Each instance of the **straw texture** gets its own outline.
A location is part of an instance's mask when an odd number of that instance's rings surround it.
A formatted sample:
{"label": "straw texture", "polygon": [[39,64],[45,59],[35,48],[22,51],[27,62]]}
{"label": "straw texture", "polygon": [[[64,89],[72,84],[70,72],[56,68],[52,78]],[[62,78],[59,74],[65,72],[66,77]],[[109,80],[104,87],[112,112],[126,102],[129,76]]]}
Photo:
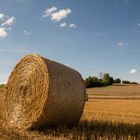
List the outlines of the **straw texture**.
{"label": "straw texture", "polygon": [[81,75],[76,71],[66,66],[61,64],[42,57],[38,55],[32,54],[33,55],[28,55],[21,59],[21,61],[16,65],[9,78],[7,86],[5,102],[5,117],[6,121],[10,126],[15,127],[21,129],[44,127],[49,125],[53,125],[64,124],[70,126],[76,124],[79,120],[81,116],[83,109],[85,101],[85,87]]}

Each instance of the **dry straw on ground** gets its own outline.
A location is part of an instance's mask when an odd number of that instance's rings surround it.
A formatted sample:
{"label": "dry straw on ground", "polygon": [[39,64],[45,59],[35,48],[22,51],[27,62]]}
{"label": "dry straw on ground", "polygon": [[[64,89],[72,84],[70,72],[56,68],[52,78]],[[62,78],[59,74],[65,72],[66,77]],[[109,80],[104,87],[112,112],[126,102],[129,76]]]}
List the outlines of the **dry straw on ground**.
{"label": "dry straw on ground", "polygon": [[59,125],[57,124],[73,125],[78,122],[82,113],[85,100],[85,89],[81,75],[76,71],[63,65],[58,63],[42,57],[38,55],[28,55],[21,59],[21,60],[16,66],[11,74],[8,81],[6,93],[5,104],[5,119],[8,125],[18,128],[23,129],[33,128],[40,127],[44,127],[48,125]]}

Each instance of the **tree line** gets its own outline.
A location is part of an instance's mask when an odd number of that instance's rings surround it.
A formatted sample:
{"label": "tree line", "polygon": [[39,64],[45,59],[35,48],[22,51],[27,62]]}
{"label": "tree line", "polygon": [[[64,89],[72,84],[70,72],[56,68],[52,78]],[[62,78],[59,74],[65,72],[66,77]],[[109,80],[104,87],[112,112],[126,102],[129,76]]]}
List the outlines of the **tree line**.
{"label": "tree line", "polygon": [[113,77],[109,77],[111,76],[107,73],[104,73],[106,74],[102,74],[104,75],[99,77],[101,78],[97,78],[96,76],[91,76],[87,77],[84,81],[85,81],[86,88],[97,87],[107,86],[111,85],[115,83],[118,84],[122,84],[120,83],[125,84],[139,84],[136,82],[131,82],[126,80],[122,80],[122,82],[120,78],[114,79]]}

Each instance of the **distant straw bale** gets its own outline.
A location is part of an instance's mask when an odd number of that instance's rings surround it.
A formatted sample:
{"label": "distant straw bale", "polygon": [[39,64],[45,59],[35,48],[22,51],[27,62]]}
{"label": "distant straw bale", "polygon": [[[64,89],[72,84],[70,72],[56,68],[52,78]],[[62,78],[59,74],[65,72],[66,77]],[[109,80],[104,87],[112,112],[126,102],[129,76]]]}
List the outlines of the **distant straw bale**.
{"label": "distant straw bale", "polygon": [[55,125],[62,124],[66,125],[71,126],[77,123],[81,116],[85,102],[85,89],[83,81],[81,75],[76,71],[66,66],[61,64],[42,57],[41,56],[32,54],[33,55],[28,55],[21,59],[21,61],[16,65],[9,78],[6,91],[5,106],[5,117],[7,124],[13,127],[21,129],[37,128],[44,127],[51,125]]}

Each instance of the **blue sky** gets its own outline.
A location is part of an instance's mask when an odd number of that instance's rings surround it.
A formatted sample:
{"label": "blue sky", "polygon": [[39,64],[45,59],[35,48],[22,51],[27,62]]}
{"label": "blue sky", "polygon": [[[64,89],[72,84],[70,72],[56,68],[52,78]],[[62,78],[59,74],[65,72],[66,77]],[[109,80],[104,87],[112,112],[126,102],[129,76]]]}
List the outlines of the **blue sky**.
{"label": "blue sky", "polygon": [[26,54],[35,53],[39,54],[45,57],[59,62],[76,69],[81,73],[84,78],[90,75],[98,76],[100,72],[106,73],[107,72],[115,78],[140,82],[140,0],[0,0],[0,83],[7,82],[9,76],[16,63]]}

